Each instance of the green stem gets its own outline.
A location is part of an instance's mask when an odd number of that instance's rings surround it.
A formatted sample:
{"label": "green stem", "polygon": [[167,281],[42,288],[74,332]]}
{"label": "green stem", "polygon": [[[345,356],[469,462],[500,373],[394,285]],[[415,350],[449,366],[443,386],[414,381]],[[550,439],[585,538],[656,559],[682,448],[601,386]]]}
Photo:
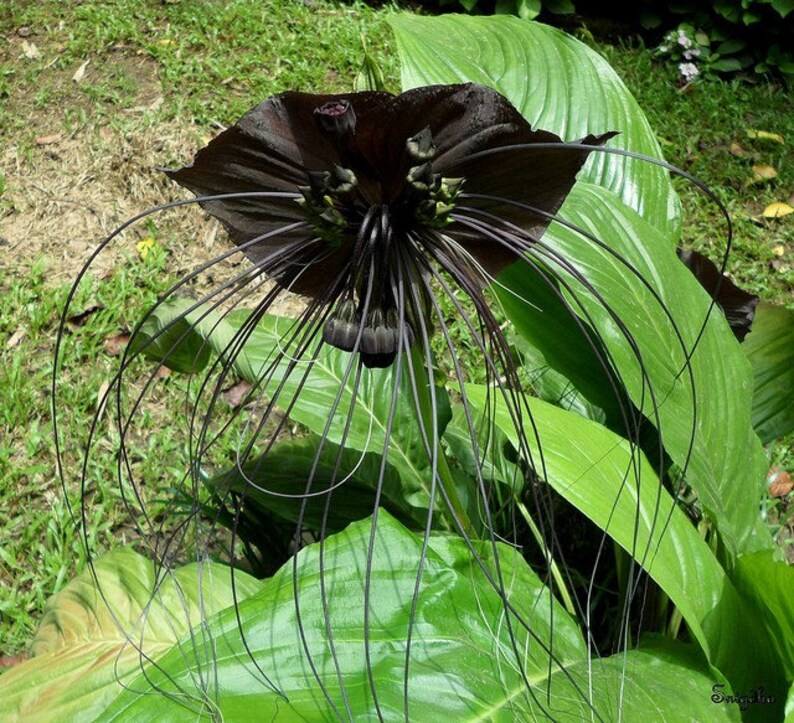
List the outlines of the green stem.
{"label": "green stem", "polygon": [[[433,439],[438,436],[438,423],[437,416],[430,390],[433,382],[428,372],[426,359],[417,344],[411,350],[409,362],[412,366],[419,408],[414,410],[418,416],[417,421],[425,431],[430,447],[431,456],[433,452]],[[446,456],[441,446],[440,438],[435,446],[436,459],[435,463],[437,480],[450,506],[452,514],[457,518],[462,532],[472,538],[477,537],[474,527],[458,494]],[[450,530],[455,529],[455,525],[451,525]]]}
{"label": "green stem", "polygon": [[667,630],[667,637],[675,640],[678,636],[683,619],[683,617],[680,611],[677,607],[674,607],[671,614]]}
{"label": "green stem", "polygon": [[539,529],[523,503],[516,498],[516,504],[521,514],[528,526],[540,549],[548,565],[558,593],[565,608],[572,616],[576,617],[577,613],[573,600],[567,587],[560,569],[553,557],[548,550]]}

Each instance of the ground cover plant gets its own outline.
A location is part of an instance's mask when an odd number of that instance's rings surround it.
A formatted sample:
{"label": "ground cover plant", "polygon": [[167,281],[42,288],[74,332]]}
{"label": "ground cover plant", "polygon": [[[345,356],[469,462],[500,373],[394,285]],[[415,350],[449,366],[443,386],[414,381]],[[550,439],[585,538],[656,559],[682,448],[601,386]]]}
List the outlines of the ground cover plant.
{"label": "ground cover plant", "polygon": [[[109,396],[107,404],[121,414],[120,495],[130,513],[130,528],[160,564],[124,552],[100,561],[94,569],[112,610],[124,599],[125,619],[111,619],[88,576],[57,600],[36,640],[35,675],[69,655],[78,668],[104,651],[116,664],[57,692],[65,715],[92,705],[99,716],[160,715],[170,700],[175,716],[218,711],[233,719],[256,697],[260,709],[335,717],[446,713],[610,717],[677,700],[670,713],[736,716],[738,707],[711,703],[713,689],[747,695],[760,678],[770,697],[747,706],[747,715],[779,716],[788,680],[788,615],[779,605],[789,589],[788,569],[773,561],[768,534],[757,514],[765,463],[749,429],[750,387],[747,362],[727,327],[674,253],[679,212],[667,176],[653,165],[598,153],[560,211],[569,225],[586,228],[589,238],[559,223],[529,248],[537,266],[503,271],[489,298],[472,306],[446,289],[467,283],[455,264],[424,289],[430,304],[396,302],[397,317],[364,325],[339,304],[294,327],[288,318],[227,312],[228,300],[213,312],[200,303],[206,287],[196,285],[193,302],[169,295],[142,323],[123,365],[130,401],[154,375],[136,355],[155,357],[177,371],[207,373],[185,452],[195,486],[185,485],[173,447],[172,495],[158,514],[163,488],[147,491],[147,454],[134,449],[150,428],[141,406],[126,421],[125,398]],[[580,88],[591,72],[607,82],[599,132],[628,127],[635,150],[658,153],[653,135],[604,65],[573,43],[536,26],[507,27],[515,45],[505,41],[503,28],[444,19],[451,49],[479,49],[485,69],[426,60],[439,54],[437,21],[397,19],[405,84],[476,82],[492,84],[487,48],[499,46],[513,60],[523,52],[570,52]],[[596,129],[560,127],[573,97],[516,93],[508,80],[498,88],[535,124],[574,140]],[[338,335],[342,323],[364,328],[351,343],[357,349],[367,328],[403,345],[372,356],[322,349],[308,374],[291,360],[308,355],[304,341],[324,328],[331,346],[351,346]],[[234,428],[212,427],[213,405],[233,374],[252,384]],[[260,573],[306,544],[266,585],[206,560],[223,555],[227,527],[248,570]],[[421,226],[476,200],[477,188],[455,195],[450,176],[426,179],[435,214]],[[21,667],[4,677],[10,707],[30,704],[30,673]],[[305,190],[309,213],[321,216],[323,196],[343,193],[342,177]],[[573,519],[599,555],[579,560],[560,521]],[[99,631],[116,639],[100,652],[91,626],[63,625],[67,615],[89,620],[99,610]],[[484,312],[498,297],[515,332],[508,340]],[[750,642],[735,623],[748,614],[761,621],[760,638]],[[315,222],[332,248],[342,244],[333,233],[334,214]],[[462,362],[440,377],[430,360],[445,354]],[[139,647],[158,661],[140,678]],[[201,564],[171,571],[191,548]],[[432,154],[429,142],[409,133],[416,154]],[[649,329],[628,320],[637,301]],[[704,543],[682,511],[684,501],[709,544]],[[599,568],[606,569],[615,597],[603,593]],[[88,505],[93,506],[92,476],[82,471]],[[287,268],[271,267],[285,286],[294,282]],[[521,379],[518,368],[558,372]],[[462,331],[446,326],[454,316],[469,320]],[[112,684],[119,675],[130,684],[124,695]],[[757,662],[755,670],[734,664],[740,656]],[[376,493],[386,510],[371,519]],[[637,637],[640,629],[664,633],[664,638]],[[293,540],[296,519],[309,536]],[[431,323],[442,341],[429,344]],[[510,545],[521,544],[532,567]],[[695,573],[702,596],[691,595]],[[152,689],[171,697],[141,696]],[[560,350],[561,328],[570,345]],[[527,224],[517,212],[509,223]]]}

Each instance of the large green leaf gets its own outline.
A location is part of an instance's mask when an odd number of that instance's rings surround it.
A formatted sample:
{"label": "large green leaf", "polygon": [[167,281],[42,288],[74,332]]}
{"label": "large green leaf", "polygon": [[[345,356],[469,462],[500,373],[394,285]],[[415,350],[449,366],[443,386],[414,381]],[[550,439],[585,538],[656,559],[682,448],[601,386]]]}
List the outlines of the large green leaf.
{"label": "large green leaf", "polygon": [[[592,327],[573,314],[561,295],[559,285],[553,282],[548,269],[539,271],[520,261],[508,267],[499,275],[499,284],[492,286],[518,337],[537,355],[541,355],[552,371],[571,384],[593,405],[604,412],[608,420],[616,424],[622,421],[621,409],[609,378],[599,362],[598,354],[604,359],[606,351]],[[550,402],[548,390],[539,389],[536,394]],[[536,363],[529,359],[529,371],[536,369]]]}
{"label": "large green leaf", "polygon": [[233,592],[228,568],[205,564],[201,572],[196,564],[186,566],[166,575],[148,560],[129,549],[118,549],[97,560],[94,566],[95,579],[88,570],[72,581],[50,601],[32,646],[33,658],[0,676],[0,719],[4,721],[90,721],[101,716],[103,710],[140,671],[146,659],[157,659],[206,616],[218,612],[259,589],[261,584],[244,573],[236,573]]}
{"label": "large green leaf", "polygon": [[132,338],[129,347],[129,353],[142,353],[149,357],[161,362],[170,369],[184,373],[197,373],[206,367],[210,358],[211,347],[204,341],[204,337],[215,331],[215,338],[225,326],[218,312],[208,312],[195,307],[197,303],[185,298],[173,297],[155,308],[146,318]]}
{"label": "large green leaf", "polygon": [[752,419],[754,427],[760,438],[765,443],[794,431],[794,311],[781,307],[762,303],[758,308],[750,333],[743,344],[743,348],[752,366],[754,378],[754,385]]}
{"label": "large green leaf", "polygon": [[[784,684],[781,663],[765,630],[760,629],[751,636],[746,634],[746,625],[754,610],[738,593],[711,550],[660,484],[653,469],[639,451],[632,449],[627,441],[595,422],[537,399],[528,399],[529,410],[540,437],[527,439],[537,468],[545,469],[547,482],[560,494],[602,529],[636,559],[661,587],[680,611],[692,635],[699,643],[711,663],[727,676],[735,689],[746,690],[762,681],[771,689]],[[505,404],[494,407],[491,401],[491,416],[515,446],[519,447],[517,432]],[[466,392],[470,403],[479,410],[485,410],[488,390],[483,386],[467,385]]]}
{"label": "large green leaf", "polygon": [[[604,59],[585,45],[559,30],[541,24],[508,17],[473,17],[449,15],[433,18],[401,13],[390,18],[401,59],[402,82],[405,89],[430,84],[477,82],[491,87],[506,96],[534,127],[554,132],[567,141],[574,141],[592,133],[620,131],[620,135],[606,145],[661,158],[660,148],[643,112],[623,83]],[[595,152],[582,171],[581,178],[608,187],[663,232],[669,243],[674,244],[680,230],[679,202],[665,170],[646,162]]]}
{"label": "large green leaf", "polygon": [[[159,662],[169,677],[155,672],[135,682],[133,692],[156,686],[172,694],[168,697],[123,693],[102,719],[109,721],[195,720],[206,693],[216,713],[231,721],[248,720],[255,709],[258,720],[334,720],[338,717],[312,675],[298,630],[294,584],[297,589],[306,647],[311,651],[313,665],[340,717],[361,721],[377,719],[365,656],[368,649],[370,670],[383,720],[404,720],[405,645],[423,540],[381,511],[368,572],[371,521],[357,523],[326,541],[321,560],[317,544],[298,554],[295,584],[291,564],[269,581],[262,592],[239,604],[238,613],[226,610],[209,623],[215,647],[217,694],[199,689],[183,650],[174,650]],[[547,714],[558,720],[597,719],[585,699],[592,686],[592,705],[605,720],[615,719],[610,713],[622,709],[625,720],[639,719],[651,708],[667,720],[677,720],[677,711],[712,720],[738,720],[730,709],[712,710],[707,696],[712,678],[682,645],[667,649],[665,654],[634,652],[601,661],[590,659],[576,624],[550,597],[546,589],[515,550],[498,544],[502,576],[509,582],[510,599],[532,632],[531,637],[512,619],[520,661],[535,695],[527,694],[505,620],[505,609],[463,540],[453,536],[430,537],[413,628],[408,679],[408,720],[528,721]],[[326,586],[329,624],[333,633],[337,670],[329,648],[321,595],[321,576]],[[287,699],[267,690],[256,667],[246,660],[249,652]],[[477,544],[478,553],[487,560],[494,558],[491,545]],[[369,642],[365,644],[365,608],[369,610]],[[552,642],[556,662],[543,650]],[[238,623],[244,632],[248,650],[241,643]]]}
{"label": "large green leaf", "polygon": [[[520,495],[525,483],[524,473],[516,463],[508,457],[512,452],[506,436],[497,426],[491,424],[480,414],[473,420],[471,429],[462,405],[455,405],[452,418],[444,433],[443,441],[450,451],[450,457],[455,460],[456,467],[466,478],[468,487],[475,489],[480,476],[484,482],[497,484],[514,495]],[[472,434],[477,442],[477,457],[472,442]]]}
{"label": "large green leaf", "polygon": [[[532,395],[540,398],[564,409],[573,410],[586,417],[604,423],[606,415],[603,409],[590,401],[581,393],[571,381],[558,370],[558,365],[552,366],[536,346],[529,341],[528,334],[513,334],[509,341],[520,356],[523,372],[527,374]],[[587,360],[595,363],[590,368],[592,378],[603,385],[605,381],[604,375],[597,373],[597,362],[589,356]],[[575,351],[581,351],[576,343],[568,344],[546,344],[546,349],[563,350],[573,347]],[[572,342],[572,338],[555,328],[556,318],[549,331]],[[558,317],[563,324],[572,320],[570,312]],[[610,404],[615,400],[608,391],[603,396]],[[532,328],[541,328],[548,324],[545,318],[543,323]],[[511,295],[504,294],[511,302],[516,300]],[[548,313],[548,307],[542,306],[542,313]],[[495,290],[502,301],[502,295],[499,289]],[[578,328],[573,329],[569,328],[571,332],[581,332]],[[578,341],[586,343],[586,339],[582,338]]]}
{"label": "large green leaf", "polygon": [[[756,503],[762,495],[766,460],[760,444],[750,425],[751,377],[749,366],[724,317],[713,308],[704,328],[711,300],[660,233],[606,189],[579,182],[563,205],[562,214],[571,223],[609,244],[605,249],[559,223],[552,224],[543,242],[587,281],[592,290],[586,289],[561,268],[557,274],[571,284],[582,303],[633,403],[659,429],[665,450],[685,474],[720,531],[728,550],[734,553],[771,546],[771,538],[764,532]],[[594,379],[603,377],[588,347],[582,347],[574,335],[566,335],[563,342],[534,332],[543,317],[530,303],[508,305],[507,312],[519,331],[528,335],[552,363],[572,359],[559,370],[587,395]],[[534,301],[537,279],[515,264],[504,279],[516,294]],[[582,358],[591,360],[587,367],[568,349],[563,356],[554,344],[581,350]],[[618,317],[630,335],[629,341],[614,319]]]}

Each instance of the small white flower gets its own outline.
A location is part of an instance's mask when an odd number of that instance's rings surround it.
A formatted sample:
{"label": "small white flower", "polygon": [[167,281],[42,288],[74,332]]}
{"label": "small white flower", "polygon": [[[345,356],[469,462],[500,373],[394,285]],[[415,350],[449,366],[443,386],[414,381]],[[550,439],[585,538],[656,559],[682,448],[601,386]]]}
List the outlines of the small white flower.
{"label": "small white flower", "polygon": [[689,38],[686,33],[683,29],[679,29],[677,39],[678,44],[687,49],[692,47],[693,43],[692,39]]}
{"label": "small white flower", "polygon": [[692,81],[696,77],[699,75],[699,70],[697,66],[693,63],[681,63],[678,67],[681,74],[684,79],[687,83]]}
{"label": "small white flower", "polygon": [[683,51],[683,56],[685,60],[691,60],[694,58],[698,58],[701,54],[701,50],[698,48],[692,48]]}

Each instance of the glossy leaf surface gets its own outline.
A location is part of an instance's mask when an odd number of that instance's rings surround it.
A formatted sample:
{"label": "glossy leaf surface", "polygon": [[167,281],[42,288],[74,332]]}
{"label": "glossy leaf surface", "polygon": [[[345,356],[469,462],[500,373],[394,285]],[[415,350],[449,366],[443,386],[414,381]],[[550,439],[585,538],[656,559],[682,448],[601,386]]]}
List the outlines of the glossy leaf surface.
{"label": "glossy leaf surface", "polygon": [[[140,672],[147,660],[156,659],[171,648],[191,627],[199,624],[205,616],[229,607],[234,599],[228,567],[190,564],[168,575],[129,548],[120,548],[97,560],[94,566],[96,581],[88,570],[72,581],[50,601],[32,646],[33,658],[0,676],[0,719],[7,721],[101,720],[104,709]],[[261,583],[238,571],[234,583],[236,598],[241,599],[259,589]]]}
{"label": "glossy leaf surface", "polygon": [[751,331],[742,346],[751,364],[754,377],[753,408],[752,415],[753,425],[762,441],[767,443],[794,430],[794,312],[789,309],[766,304],[760,304]]}
{"label": "glossy leaf surface", "polygon": [[[770,641],[764,631],[749,638],[743,626],[754,609],[739,594],[715,556],[665,490],[661,489],[656,474],[642,454],[625,440],[597,423],[537,399],[529,399],[529,410],[540,437],[528,439],[536,467],[545,469],[547,482],[560,494],[602,529],[636,559],[673,601],[711,663],[720,670],[737,689],[746,689],[760,680],[778,684],[781,679],[781,664],[777,656],[769,652]],[[494,420],[514,445],[518,446],[518,437],[504,403],[495,408]],[[485,409],[487,389],[468,384],[467,395],[474,408]]]}
{"label": "glossy leaf surface", "polygon": [[[605,189],[579,182],[565,204],[561,214],[574,225],[606,243],[600,246],[561,224],[554,224],[544,239],[548,258],[560,260],[558,272],[576,294],[566,293],[570,303],[581,302],[591,328],[599,329],[599,343],[609,354],[609,365],[617,371],[635,407],[660,430],[663,447],[677,465],[686,469],[685,478],[694,487],[732,552],[770,546],[769,536],[763,533],[756,506],[747,499],[760,499],[765,468],[764,454],[750,424],[751,377],[740,347],[719,310],[710,309],[710,299],[659,232]],[[584,337],[566,333],[564,345],[553,336],[554,316],[563,316],[558,302],[550,306],[552,313],[542,334],[543,314],[529,304],[506,301],[506,309],[518,332],[524,334],[589,398],[594,384],[603,387],[593,401],[606,410],[615,409],[615,399],[604,401],[605,377]],[[499,279],[522,298],[534,301],[538,280],[516,264]],[[589,290],[576,279],[584,279]]]}
{"label": "glossy leaf surface", "polygon": [[[550,715],[557,719],[592,718],[586,691],[592,685],[594,707],[606,718],[620,707],[624,715],[639,717],[651,707],[673,721],[683,705],[689,715],[710,715],[709,720],[739,720],[731,709],[713,710],[704,690],[709,690],[711,677],[684,646],[675,646],[662,655],[634,651],[610,659],[589,661],[576,623],[550,599],[547,590],[513,549],[498,545],[502,576],[509,581],[510,599],[532,632],[532,637],[513,619],[519,657],[534,694],[527,694],[508,633],[503,606],[462,539],[448,536],[432,536],[424,565],[408,669],[408,720],[456,719],[510,721]],[[330,656],[320,593],[320,558],[317,544],[300,552],[296,568],[298,596],[306,642],[327,697],[313,678],[297,629],[291,565],[286,567],[259,593],[239,605],[240,620],[251,652],[262,670],[271,676],[288,700],[263,690],[259,674],[240,643],[236,617],[229,610],[209,622],[217,646],[217,696],[210,694],[215,710],[229,720],[244,720],[254,709],[258,717],[270,720],[377,720],[377,710],[367,674],[366,647],[380,713],[386,721],[404,719],[405,643],[423,537],[405,530],[385,513],[380,514],[374,539],[368,600],[363,592],[372,522],[363,520],[325,542],[322,567],[337,665]],[[122,694],[104,718],[109,721],[196,720],[201,694],[182,651],[174,651],[161,662],[172,680],[153,674],[152,684],[174,693],[179,689],[184,698]],[[487,543],[476,546],[493,574],[493,551]],[[363,637],[366,606],[370,611],[368,644]],[[542,649],[552,639],[556,664]],[[338,674],[344,682],[346,696],[342,694]]]}

